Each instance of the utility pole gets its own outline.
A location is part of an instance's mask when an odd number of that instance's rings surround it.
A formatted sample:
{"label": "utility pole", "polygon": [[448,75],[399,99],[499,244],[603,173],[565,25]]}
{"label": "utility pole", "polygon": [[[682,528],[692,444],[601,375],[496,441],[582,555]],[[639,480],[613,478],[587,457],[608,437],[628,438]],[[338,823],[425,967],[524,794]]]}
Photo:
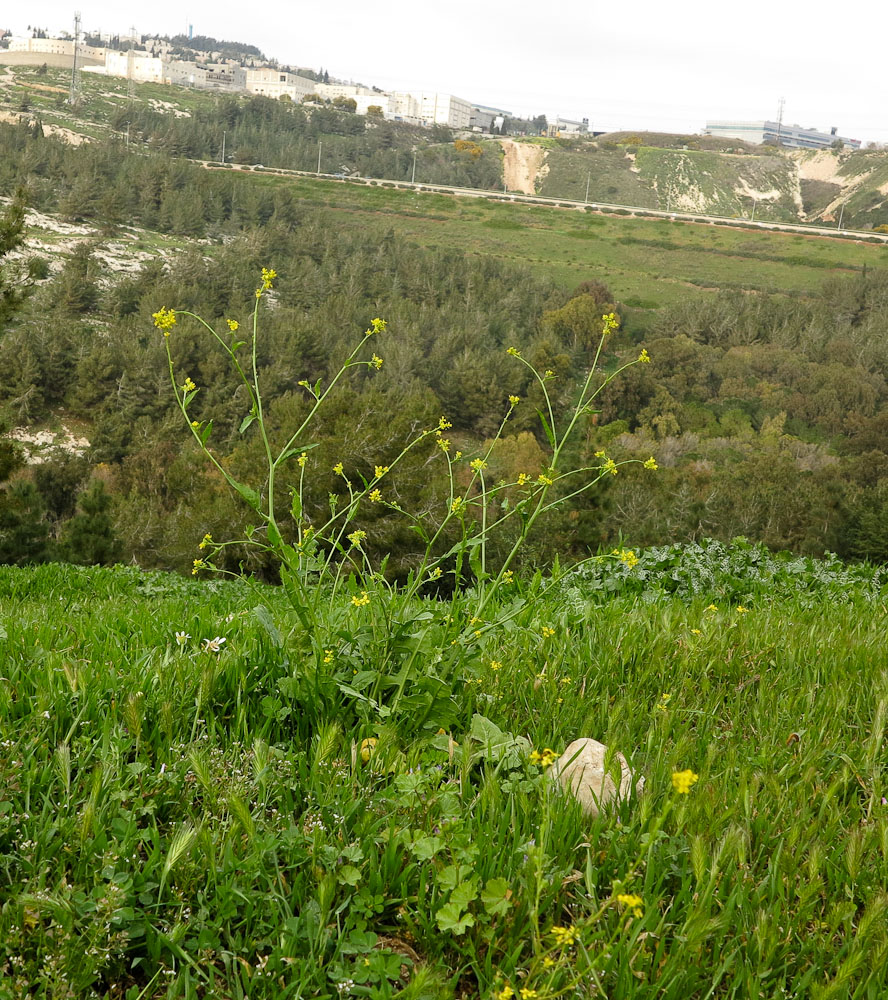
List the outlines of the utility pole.
{"label": "utility pole", "polygon": [[320,175],[321,169],[321,153],[322,143],[319,139],[318,151],[317,175]]}
{"label": "utility pole", "polygon": [[224,165],[225,161],[225,150],[226,136],[227,132],[223,131],[222,147],[221,156],[221,161]]}
{"label": "utility pole", "polygon": [[80,50],[81,16],[80,11],[76,11],[74,18],[74,33],[73,50],[72,73],[70,89],[69,102],[70,106],[75,106],[80,103],[81,95],[81,77],[79,61]]}
{"label": "utility pole", "polygon": [[785,101],[785,97],[780,97],[778,104],[778,112],[776,136],[776,144],[779,148],[781,144],[781,134]]}
{"label": "utility pole", "polygon": [[588,204],[588,198],[591,179],[591,171],[587,177],[587,182],[586,186],[584,202]]}
{"label": "utility pole", "polygon": [[751,221],[754,222],[755,218],[755,213],[757,205],[757,200],[753,198],[753,208],[752,212]]}
{"label": "utility pole", "polygon": [[840,217],[837,228],[840,229],[842,228],[842,224],[844,208],[844,204],[842,204],[840,212]]}
{"label": "utility pole", "polygon": [[417,155],[414,150],[413,158],[413,162],[411,178],[411,184],[415,183],[416,163],[416,159]]}

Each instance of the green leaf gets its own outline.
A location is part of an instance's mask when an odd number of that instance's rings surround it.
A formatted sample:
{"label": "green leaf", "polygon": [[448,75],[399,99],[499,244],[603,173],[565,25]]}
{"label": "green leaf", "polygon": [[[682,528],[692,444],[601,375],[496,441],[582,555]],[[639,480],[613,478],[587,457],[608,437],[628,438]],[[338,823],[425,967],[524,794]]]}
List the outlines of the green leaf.
{"label": "green leaf", "polygon": [[340,884],[348,885],[354,887],[360,882],[362,876],[359,869],[351,865],[345,865],[338,871],[337,878]]}
{"label": "green leaf", "polygon": [[477,888],[477,879],[471,879],[457,885],[452,892],[450,899],[450,903],[455,903],[463,909],[467,909],[469,905],[478,895]]}
{"label": "green leaf", "polygon": [[414,840],[410,847],[411,851],[418,860],[431,860],[435,855],[439,851],[444,847],[444,842],[441,838],[434,836],[429,837],[421,837]]}
{"label": "green leaf", "polygon": [[250,411],[243,419],[239,427],[239,434],[243,434],[256,418],[257,415],[255,411]]}
{"label": "green leaf", "polygon": [[438,886],[446,891],[452,891],[465,878],[470,875],[472,870],[469,866],[463,865],[448,865],[439,872],[436,879]]}
{"label": "green leaf", "polygon": [[209,420],[204,428],[200,431],[200,439],[201,445],[205,445],[212,431],[213,421]]}
{"label": "green leaf", "polygon": [[231,477],[228,477],[228,482],[245,500],[255,511],[260,512],[261,500],[260,495],[250,487],[237,481]]}
{"label": "green leaf", "polygon": [[436,914],[436,920],[441,931],[449,931],[456,935],[462,935],[468,927],[474,926],[476,920],[472,914],[464,913],[457,903],[449,902],[442,907]]}
{"label": "green leaf", "polygon": [[553,430],[550,426],[544,414],[540,410],[536,410],[540,419],[549,444],[554,449],[556,444]]}
{"label": "green leaf", "polygon": [[481,901],[487,913],[493,916],[503,916],[511,907],[510,899],[512,894],[509,882],[501,877],[488,880],[481,894]]}
{"label": "green leaf", "polygon": [[264,605],[257,605],[253,610],[253,614],[266,631],[274,646],[280,649],[283,647],[283,640],[281,635],[275,624],[269,611]]}

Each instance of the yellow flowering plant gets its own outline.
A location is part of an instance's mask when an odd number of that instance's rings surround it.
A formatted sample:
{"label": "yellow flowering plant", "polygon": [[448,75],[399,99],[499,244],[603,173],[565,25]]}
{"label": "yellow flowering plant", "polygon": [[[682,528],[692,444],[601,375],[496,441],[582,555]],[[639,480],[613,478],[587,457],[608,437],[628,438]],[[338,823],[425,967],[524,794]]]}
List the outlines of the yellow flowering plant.
{"label": "yellow flowering plant", "polygon": [[[386,665],[372,676],[335,675],[341,693],[375,719],[397,712],[410,713],[414,726],[446,725],[456,710],[451,684],[486,633],[504,624],[515,610],[486,614],[496,594],[514,580],[513,564],[539,517],[594,487],[605,476],[615,475],[622,464],[600,453],[591,466],[566,468],[566,452],[596,397],[628,364],[602,378],[598,365],[604,341],[617,322],[611,314],[603,316],[599,350],[567,416],[558,415],[549,392],[550,372],[541,373],[513,346],[506,353],[528,370],[543,392],[542,423],[550,448],[544,469],[519,474],[513,482],[492,481],[490,458],[521,400],[514,392],[504,396],[504,412],[493,438],[465,464],[445,434],[453,425],[446,416],[416,432],[396,454],[381,456],[366,476],[351,466],[347,454],[326,468],[337,478],[327,514],[320,516],[306,503],[306,488],[315,466],[312,439],[329,399],[353,368],[380,371],[384,358],[368,350],[367,339],[381,350],[388,323],[375,316],[329,382],[298,380],[308,400],[305,413],[279,442],[269,430],[262,390],[258,348],[260,310],[278,275],[272,268],[262,268],[250,322],[225,318],[221,332],[192,311],[162,308],[152,316],[164,339],[171,382],[179,408],[198,447],[259,520],[242,538],[224,542],[205,537],[194,572],[219,571],[213,558],[230,545],[258,547],[278,563],[283,585],[311,646],[318,672],[337,670],[346,659],[327,655],[343,630],[362,642],[387,650]],[[188,412],[200,390],[190,377],[177,376],[171,348],[171,334],[183,330],[186,318],[209,335],[227,357],[244,390],[246,406],[238,431],[257,433],[265,470],[261,482],[242,483],[212,447],[213,420],[194,420]],[[415,450],[444,465],[446,489],[436,517],[403,509],[397,501],[397,467]],[[393,584],[376,553],[372,525],[380,512],[403,519],[422,542],[407,579]],[[413,618],[412,601],[428,586],[447,587],[455,597],[470,586],[477,627],[459,626],[459,616],[423,615],[410,645],[393,641],[394,632]],[[295,467],[296,481],[289,484],[289,519],[285,521],[280,502],[284,470]],[[492,566],[491,541],[506,525],[513,526],[510,539]],[[641,464],[655,469],[653,458]],[[621,557],[630,566],[633,554]]]}

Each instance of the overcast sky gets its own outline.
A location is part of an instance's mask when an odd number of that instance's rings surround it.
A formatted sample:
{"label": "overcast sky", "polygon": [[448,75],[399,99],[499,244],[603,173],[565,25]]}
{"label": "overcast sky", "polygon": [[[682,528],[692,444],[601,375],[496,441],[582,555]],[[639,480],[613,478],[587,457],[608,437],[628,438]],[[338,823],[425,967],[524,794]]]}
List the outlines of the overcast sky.
{"label": "overcast sky", "polygon": [[751,0],[727,5],[714,0],[608,0],[550,0],[542,3],[397,0],[339,0],[335,3],[270,0],[256,6],[248,3],[224,5],[206,0],[155,0],[148,7],[111,0],[25,3],[0,0],[0,25],[21,34],[34,21],[51,30],[72,29],[74,5],[79,2],[85,29],[124,32],[133,24],[140,33],[176,34],[192,24],[195,33],[254,44],[271,58],[387,89],[438,90],[521,114],[589,118],[593,129],[645,129],[695,132],[710,118],[775,119],[779,97],[786,97],[784,121],[828,130],[837,125],[840,135],[888,143],[888,86],[881,49],[888,25],[886,0]]}

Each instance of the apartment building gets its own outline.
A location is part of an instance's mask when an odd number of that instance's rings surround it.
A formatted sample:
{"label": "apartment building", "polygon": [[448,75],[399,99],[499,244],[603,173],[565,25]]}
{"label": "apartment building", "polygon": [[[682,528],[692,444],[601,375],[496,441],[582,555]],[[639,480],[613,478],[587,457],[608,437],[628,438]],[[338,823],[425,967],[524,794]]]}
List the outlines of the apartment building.
{"label": "apartment building", "polygon": [[317,83],[310,79],[276,69],[263,68],[245,70],[245,89],[249,92],[263,95],[277,99],[284,96],[288,96],[295,102],[299,102],[307,95],[316,93]]}
{"label": "apartment building", "polygon": [[828,147],[838,140],[851,149],[858,149],[861,145],[861,140],[838,136],[835,126],[827,133],[811,128],[804,128],[796,124],[789,125],[772,121],[708,121],[703,131],[703,135],[708,135],[741,140],[758,144],[770,142],[791,148],[819,149]]}

